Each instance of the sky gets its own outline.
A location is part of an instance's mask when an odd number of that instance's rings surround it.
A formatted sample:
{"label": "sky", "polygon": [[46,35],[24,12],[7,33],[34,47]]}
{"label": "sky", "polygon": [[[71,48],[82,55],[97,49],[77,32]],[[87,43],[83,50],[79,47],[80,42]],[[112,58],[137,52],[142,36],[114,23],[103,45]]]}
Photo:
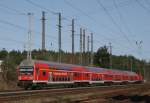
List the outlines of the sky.
{"label": "sky", "polygon": [[82,26],[86,31],[86,39],[92,32],[94,36],[94,52],[100,47],[105,46],[103,45],[109,46],[110,42],[112,45],[112,54],[117,55],[132,55],[140,59],[150,60],[150,50],[149,46],[150,38],[150,22],[149,17],[150,19],[150,0],[0,0],[0,49],[4,48],[8,50],[27,50],[28,33],[29,25],[29,20],[28,13],[33,13],[32,22],[32,49],[37,49],[41,48],[41,21],[42,11],[46,11],[46,50],[58,50],[58,14],[56,13],[60,12],[62,16],[62,50],[71,52],[71,19],[75,19],[75,51],[79,51],[79,35],[80,31],[79,31]]}

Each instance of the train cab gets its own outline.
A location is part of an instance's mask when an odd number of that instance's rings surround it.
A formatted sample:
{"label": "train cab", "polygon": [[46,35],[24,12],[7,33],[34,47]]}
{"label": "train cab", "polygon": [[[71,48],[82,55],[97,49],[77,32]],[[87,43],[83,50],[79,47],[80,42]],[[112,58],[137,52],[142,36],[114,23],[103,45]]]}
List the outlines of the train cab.
{"label": "train cab", "polygon": [[18,68],[18,86],[22,87],[26,87],[26,88],[30,85],[32,85],[34,77],[34,63],[33,62],[28,60],[29,61],[26,60],[22,62],[21,62],[20,66]]}

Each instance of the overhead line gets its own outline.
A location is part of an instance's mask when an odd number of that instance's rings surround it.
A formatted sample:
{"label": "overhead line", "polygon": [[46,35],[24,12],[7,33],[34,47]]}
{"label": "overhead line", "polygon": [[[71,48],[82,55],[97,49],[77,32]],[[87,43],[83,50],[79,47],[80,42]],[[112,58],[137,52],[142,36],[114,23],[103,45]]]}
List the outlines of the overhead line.
{"label": "overhead line", "polygon": [[96,22],[96,20],[94,19],[86,13],[84,12],[80,9],[76,7],[66,0],[64,0],[66,4],[78,11],[79,11],[90,19],[94,22]]}
{"label": "overhead line", "polygon": [[[45,10],[50,12],[51,10],[49,11],[50,10],[40,5],[36,4],[30,0],[26,0],[28,2],[29,1],[31,5],[32,4],[33,5],[42,9],[46,9]],[[65,18],[65,19],[69,20],[66,18]],[[54,14],[56,13],[55,11]],[[86,14],[88,15],[87,12]],[[54,11],[51,12],[52,13]],[[32,2],[33,3],[31,3],[31,2]],[[19,13],[19,12],[18,11],[18,13]],[[92,19],[93,19],[93,18],[92,17]],[[94,21],[95,21],[95,20],[94,19]]]}
{"label": "overhead line", "polygon": [[[119,10],[119,9],[116,3],[116,0],[113,0],[114,7],[115,7],[120,19],[120,20],[126,29],[128,33],[132,35],[133,36],[132,32],[131,31],[127,25],[123,18],[123,16]],[[135,39],[134,41],[136,41]]]}
{"label": "overhead line", "polygon": [[[14,24],[7,21],[1,20],[0,19],[0,23],[1,23],[13,26],[13,27],[27,31],[28,29],[19,25]],[[40,34],[40,32],[36,31],[33,32]],[[55,37],[48,35],[49,37],[54,38],[55,38]],[[56,41],[55,40],[55,42],[56,42]]]}
{"label": "overhead line", "polygon": [[[12,41],[18,44],[22,43],[23,44],[25,45],[27,43],[24,41],[15,40],[11,38],[6,37],[8,38],[4,37],[6,38],[0,38],[0,40],[2,40],[6,41],[7,40]],[[34,45],[39,46],[40,46],[40,45],[33,43]]]}
{"label": "overhead line", "polygon": [[5,5],[1,4],[0,5],[2,7],[8,9],[11,11],[13,11],[17,13],[19,15],[26,15],[27,17],[27,14],[19,11],[13,8],[11,8]]}
{"label": "overhead line", "polygon": [[[139,1],[137,0],[136,0],[137,4],[147,11],[149,13],[150,13],[150,9],[149,9]],[[148,2],[147,0],[148,4],[150,4],[149,1]]]}
{"label": "overhead line", "polygon": [[0,23],[6,24],[10,25],[19,29],[26,30],[28,30],[23,27],[9,22],[8,21],[0,20]]}
{"label": "overhead line", "polygon": [[[60,13],[58,12],[53,11],[49,9],[48,9],[45,7],[33,2],[34,1],[28,0],[26,0],[28,3],[38,8],[46,10],[48,12],[49,12],[54,15],[58,15]],[[66,18],[68,17],[63,17],[62,15],[62,20],[71,21],[71,19]]]}
{"label": "overhead line", "polygon": [[127,41],[133,46],[130,40],[122,30],[115,21],[112,16],[107,10],[104,6],[100,1],[101,0],[97,0],[97,4],[98,3],[101,8],[102,6],[102,8],[105,12],[112,22],[118,29],[120,33],[121,33],[124,38],[126,38]]}
{"label": "overhead line", "polygon": [[[86,13],[80,9],[71,4],[69,1],[65,0],[64,0],[67,5],[69,5],[69,6],[77,11],[82,12],[80,13],[86,16],[91,20],[93,21],[93,23],[97,25],[97,21]],[[104,24],[102,25],[106,27]],[[128,39],[126,36],[124,37]],[[114,33],[112,32],[111,32],[112,34]],[[129,42],[131,41],[129,40],[128,40]],[[97,34],[96,32],[95,34]],[[109,27],[109,29],[110,29],[110,28]],[[121,31],[122,31],[122,30],[121,29]]]}
{"label": "overhead line", "polygon": [[[97,21],[86,13],[80,9],[74,6],[69,2],[66,0],[64,0],[66,4],[70,6],[76,10],[82,13],[95,23],[97,23]],[[58,14],[58,13],[50,10],[40,5],[35,3],[30,0],[26,0],[26,1],[34,6],[39,7],[37,8],[45,9],[47,11],[52,13],[53,14]],[[72,21],[71,20],[65,17],[61,17],[68,21]]]}
{"label": "overhead line", "polygon": [[[0,3],[0,7],[11,10],[9,11],[3,10],[3,11],[14,14],[14,12],[16,12],[15,15],[18,14],[16,15],[20,15],[27,16],[27,13],[22,12],[16,9],[8,7],[8,6],[1,4]],[[40,20],[37,18],[35,16],[33,17],[37,19],[35,20]],[[2,10],[2,9],[1,8],[1,10]],[[13,12],[10,12],[11,11]]]}
{"label": "overhead line", "polygon": [[45,8],[45,7],[33,2],[30,0],[24,0],[31,4],[35,6],[36,7],[43,9],[44,9],[54,15],[58,14],[58,12],[55,12],[49,9]]}

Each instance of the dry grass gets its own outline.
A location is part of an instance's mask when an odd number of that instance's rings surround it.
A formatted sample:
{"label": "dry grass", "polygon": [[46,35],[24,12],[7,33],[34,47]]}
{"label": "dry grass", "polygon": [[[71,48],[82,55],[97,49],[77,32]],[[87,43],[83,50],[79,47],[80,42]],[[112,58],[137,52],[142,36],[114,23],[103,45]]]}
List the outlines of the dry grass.
{"label": "dry grass", "polygon": [[1,77],[0,79],[0,91],[5,90],[11,90],[18,89],[16,81],[10,81],[8,82],[4,81]]}

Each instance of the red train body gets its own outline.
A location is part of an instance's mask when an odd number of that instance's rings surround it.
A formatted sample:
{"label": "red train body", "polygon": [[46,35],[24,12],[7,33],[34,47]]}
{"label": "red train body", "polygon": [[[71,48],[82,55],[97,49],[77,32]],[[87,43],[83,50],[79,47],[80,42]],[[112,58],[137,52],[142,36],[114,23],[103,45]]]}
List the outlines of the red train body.
{"label": "red train body", "polygon": [[18,68],[18,85],[27,89],[27,88],[32,87],[36,87],[40,86],[41,87],[49,85],[62,84],[72,85],[77,84],[95,84],[100,83],[98,84],[111,83],[129,83],[142,82],[143,80],[142,76],[138,74],[133,72],[116,70],[100,68],[92,67],[80,66],[76,65],[59,63],[43,61],[38,60],[34,60],[28,61],[29,60],[23,60]]}

